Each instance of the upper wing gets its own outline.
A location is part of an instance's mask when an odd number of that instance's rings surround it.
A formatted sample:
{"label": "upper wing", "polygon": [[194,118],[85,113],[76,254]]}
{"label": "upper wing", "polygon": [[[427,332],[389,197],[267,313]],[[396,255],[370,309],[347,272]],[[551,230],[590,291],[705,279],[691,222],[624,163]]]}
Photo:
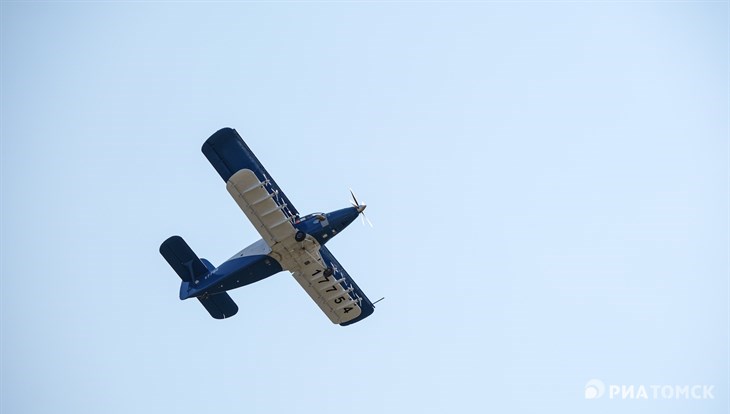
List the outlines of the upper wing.
{"label": "upper wing", "polygon": [[236,131],[230,128],[224,128],[212,135],[203,145],[202,151],[226,183],[227,189],[236,202],[269,246],[273,246],[277,243],[292,237],[297,232],[292,223],[298,212],[245,143]]}
{"label": "upper wing", "polygon": [[287,207],[283,211],[289,216],[295,216],[299,213],[253,153],[234,129],[230,128],[223,128],[212,135],[202,146],[202,151],[224,181],[228,182],[235,173],[243,169],[251,170],[256,176],[259,181],[267,183],[267,187],[270,193],[275,193],[278,200]]}
{"label": "upper wing", "polygon": [[[345,326],[355,323],[365,318],[374,312],[374,306],[345,270],[325,246],[321,246],[318,252],[303,260],[296,269],[291,269],[294,277],[332,322]],[[333,274],[325,277],[324,272],[328,267],[334,270]]]}

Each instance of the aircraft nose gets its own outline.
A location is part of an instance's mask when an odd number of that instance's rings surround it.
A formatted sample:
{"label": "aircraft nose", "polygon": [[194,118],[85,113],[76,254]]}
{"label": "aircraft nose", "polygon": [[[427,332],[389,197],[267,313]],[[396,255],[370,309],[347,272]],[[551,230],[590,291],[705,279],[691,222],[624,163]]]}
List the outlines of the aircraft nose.
{"label": "aircraft nose", "polygon": [[359,205],[356,207],[358,214],[363,212],[367,206],[364,203],[363,205]]}

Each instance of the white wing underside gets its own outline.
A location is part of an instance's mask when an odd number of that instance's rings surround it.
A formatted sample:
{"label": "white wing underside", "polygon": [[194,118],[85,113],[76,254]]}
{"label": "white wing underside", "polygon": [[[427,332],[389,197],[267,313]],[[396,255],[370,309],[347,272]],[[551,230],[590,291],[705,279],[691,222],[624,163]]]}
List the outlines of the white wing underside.
{"label": "white wing underside", "polygon": [[271,249],[271,255],[279,261],[283,268],[290,271],[298,282],[333,323],[340,324],[356,318],[361,314],[360,302],[349,295],[352,289],[343,287],[342,276],[337,268],[331,276],[323,276],[327,266],[319,252],[320,246],[314,238],[307,236],[304,242],[295,242],[294,237],[297,231],[290,218],[284,212],[287,206],[277,200],[277,194],[268,191],[265,182],[261,182],[251,170],[243,169],[231,176],[227,183],[227,189],[238,205]]}
{"label": "white wing underside", "polygon": [[287,207],[283,204],[279,204],[275,201],[276,193],[270,193],[265,187],[265,183],[261,182],[251,170],[243,169],[231,176],[227,183],[227,189],[238,205],[268,245],[273,248],[278,243],[287,241],[293,237],[296,232],[290,218],[286,216],[282,210]]}
{"label": "white wing underside", "polygon": [[[319,252],[319,245],[313,239],[314,249],[302,249],[306,252],[298,257],[298,265],[296,269],[291,270],[294,277],[314,301],[333,323],[340,324],[356,318],[361,314],[360,301],[352,298],[350,294],[352,288],[346,289],[343,285],[343,278],[338,269],[333,269],[334,273],[329,276],[324,276],[324,272],[327,267]],[[303,244],[310,244],[309,238]]]}

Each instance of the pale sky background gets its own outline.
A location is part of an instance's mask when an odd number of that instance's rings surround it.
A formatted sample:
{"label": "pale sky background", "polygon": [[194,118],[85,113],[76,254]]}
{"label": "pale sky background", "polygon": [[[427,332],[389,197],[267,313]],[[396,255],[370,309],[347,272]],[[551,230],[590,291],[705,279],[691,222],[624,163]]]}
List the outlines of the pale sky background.
{"label": "pale sky background", "polygon": [[[728,230],[728,2],[379,3],[297,2],[263,3],[1,2],[1,169],[2,177],[0,410],[4,413],[487,413],[727,413],[729,409]],[[214,321],[197,301],[178,301],[179,279],[158,253],[159,244],[173,233],[183,236],[195,252],[217,264],[259,238],[199,149],[206,138],[224,125],[236,128],[302,213],[347,207],[349,186],[366,202],[373,229],[355,223],[328,246],[372,300],[385,296],[373,316],[351,327],[333,326],[287,272],[230,293],[241,309],[233,319]],[[714,401],[584,400],[584,385],[594,377],[608,384],[714,384]]]}

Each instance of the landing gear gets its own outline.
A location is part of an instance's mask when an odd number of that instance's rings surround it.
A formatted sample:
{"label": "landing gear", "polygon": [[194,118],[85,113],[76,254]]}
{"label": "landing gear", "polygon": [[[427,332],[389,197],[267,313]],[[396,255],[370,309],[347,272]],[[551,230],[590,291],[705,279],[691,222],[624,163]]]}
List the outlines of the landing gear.
{"label": "landing gear", "polygon": [[302,231],[297,231],[297,232],[295,235],[295,239],[297,242],[301,242],[305,240],[306,236],[306,234]]}
{"label": "landing gear", "polygon": [[324,276],[327,277],[331,276],[334,272],[332,268],[329,267],[325,269],[323,273]]}

